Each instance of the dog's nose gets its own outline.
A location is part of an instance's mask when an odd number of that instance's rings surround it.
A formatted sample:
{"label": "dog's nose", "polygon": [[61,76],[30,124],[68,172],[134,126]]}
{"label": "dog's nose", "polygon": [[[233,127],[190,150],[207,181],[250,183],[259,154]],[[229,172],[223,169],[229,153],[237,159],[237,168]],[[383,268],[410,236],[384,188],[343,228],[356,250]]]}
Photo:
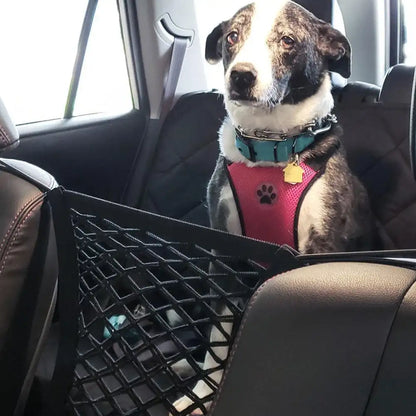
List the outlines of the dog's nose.
{"label": "dog's nose", "polygon": [[235,66],[232,70],[230,74],[230,79],[232,88],[237,91],[240,92],[246,91],[251,88],[255,84],[257,77],[257,73],[253,66],[248,64],[241,65]]}

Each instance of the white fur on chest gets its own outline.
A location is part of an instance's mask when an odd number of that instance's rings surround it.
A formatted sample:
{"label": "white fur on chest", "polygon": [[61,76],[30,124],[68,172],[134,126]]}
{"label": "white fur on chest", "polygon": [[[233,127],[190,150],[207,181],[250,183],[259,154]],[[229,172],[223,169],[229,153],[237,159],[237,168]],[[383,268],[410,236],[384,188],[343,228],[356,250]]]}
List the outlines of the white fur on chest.
{"label": "white fur on chest", "polygon": [[226,220],[226,227],[228,232],[234,234],[238,235],[242,235],[242,229],[241,225],[238,211],[231,186],[228,184],[221,189],[220,196],[219,204],[226,206],[228,213]]}
{"label": "white fur on chest", "polygon": [[298,249],[301,253],[305,252],[310,237],[310,233],[312,229],[320,235],[325,235],[324,225],[325,211],[324,200],[325,202],[325,196],[328,192],[327,183],[325,178],[325,174],[324,174],[316,180],[307,192],[303,200],[299,213],[297,228],[298,234]]}

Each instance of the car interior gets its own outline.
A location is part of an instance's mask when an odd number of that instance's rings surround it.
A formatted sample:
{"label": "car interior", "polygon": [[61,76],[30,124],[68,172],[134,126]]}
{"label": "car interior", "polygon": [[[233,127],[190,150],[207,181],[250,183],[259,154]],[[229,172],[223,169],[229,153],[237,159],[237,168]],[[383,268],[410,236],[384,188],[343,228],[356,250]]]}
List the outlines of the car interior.
{"label": "car interior", "polygon": [[[131,415],[157,416],[203,414],[215,416],[233,415],[413,415],[416,411],[416,359],[413,351],[416,340],[416,63],[405,59],[416,42],[407,26],[405,0],[295,0],[299,4],[346,34],[352,45],[353,66],[350,80],[331,73],[334,112],[344,131],[343,141],[351,170],[367,188],[379,238],[372,251],[343,253],[301,254],[291,248],[210,229],[205,191],[219,155],[218,132],[225,116],[221,66],[213,67],[204,61],[205,38],[215,26],[246,3],[240,0],[228,3],[181,0],[113,0],[121,36],[132,107],[126,112],[76,114],[77,98],[83,88],[82,67],[88,63],[89,40],[103,0],[86,0],[65,107],[61,119],[46,119],[14,124],[15,106],[10,98],[0,101],[0,290],[2,312],[0,319],[0,413],[5,416],[68,415],[90,416]],[[203,379],[211,394],[200,398],[192,389]],[[192,404],[180,413],[173,403],[184,395]],[[214,357],[215,366],[204,369],[203,362],[207,351]],[[224,346],[231,349],[225,360],[215,352]],[[213,341],[209,330],[214,327],[222,336]],[[224,302],[227,312],[219,315],[216,305]],[[216,378],[217,370],[225,370],[220,382]],[[223,329],[232,322],[231,333]]]}

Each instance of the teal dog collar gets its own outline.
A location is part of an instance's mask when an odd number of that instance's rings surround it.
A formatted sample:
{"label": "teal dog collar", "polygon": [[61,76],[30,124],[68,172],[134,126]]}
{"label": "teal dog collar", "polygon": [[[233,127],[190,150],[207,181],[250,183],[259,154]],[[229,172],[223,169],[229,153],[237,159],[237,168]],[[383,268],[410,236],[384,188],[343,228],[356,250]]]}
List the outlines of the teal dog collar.
{"label": "teal dog collar", "polygon": [[314,141],[316,136],[327,132],[337,120],[335,116],[330,115],[325,118],[320,126],[316,122],[312,123],[301,133],[292,137],[288,137],[268,131],[255,131],[254,135],[248,135],[238,128],[235,129],[236,133],[235,142],[237,148],[244,157],[253,162],[285,162],[289,160],[293,154],[300,153],[310,146]]}
{"label": "teal dog collar", "polygon": [[286,139],[283,141],[262,140],[248,139],[241,136],[236,131],[236,146],[243,156],[253,162],[267,161],[272,162],[281,162],[288,161],[293,154],[301,152],[314,142],[315,137],[312,135],[303,135]]}

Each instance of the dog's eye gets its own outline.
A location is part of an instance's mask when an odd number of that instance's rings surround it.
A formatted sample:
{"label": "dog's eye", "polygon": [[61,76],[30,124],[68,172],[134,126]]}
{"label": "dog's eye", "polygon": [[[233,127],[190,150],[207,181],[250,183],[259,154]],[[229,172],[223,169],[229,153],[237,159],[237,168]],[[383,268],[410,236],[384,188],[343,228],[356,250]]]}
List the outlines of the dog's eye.
{"label": "dog's eye", "polygon": [[286,49],[292,48],[295,43],[294,39],[288,36],[283,36],[281,40],[283,47],[288,48]]}
{"label": "dog's eye", "polygon": [[234,31],[233,31],[229,33],[226,39],[227,43],[231,46],[235,45],[238,41],[239,40],[239,36],[238,32]]}

